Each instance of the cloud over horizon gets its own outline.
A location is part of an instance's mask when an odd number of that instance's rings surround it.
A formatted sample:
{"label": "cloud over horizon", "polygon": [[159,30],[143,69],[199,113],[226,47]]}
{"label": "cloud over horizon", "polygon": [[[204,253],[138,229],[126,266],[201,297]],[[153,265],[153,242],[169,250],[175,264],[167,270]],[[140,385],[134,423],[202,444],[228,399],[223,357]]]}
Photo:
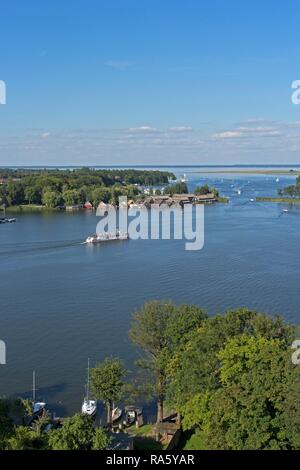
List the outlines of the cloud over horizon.
{"label": "cloud over horizon", "polygon": [[225,130],[218,130],[212,133],[204,129],[196,129],[189,125],[161,127],[156,127],[144,124],[139,126],[122,129],[87,128],[62,130],[44,129],[29,129],[7,136],[0,132],[0,165],[22,165],[25,161],[29,164],[43,165],[50,164],[81,164],[85,165],[108,164],[189,164],[208,164],[289,163],[299,163],[300,147],[300,125],[298,121],[285,123],[279,122],[268,125],[258,125],[254,121],[247,125],[234,126]]}

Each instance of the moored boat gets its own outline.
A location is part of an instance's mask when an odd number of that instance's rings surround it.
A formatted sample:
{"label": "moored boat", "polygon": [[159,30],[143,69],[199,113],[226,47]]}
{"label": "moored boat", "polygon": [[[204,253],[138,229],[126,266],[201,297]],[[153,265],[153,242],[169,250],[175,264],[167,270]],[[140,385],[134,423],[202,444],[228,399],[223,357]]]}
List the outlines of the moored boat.
{"label": "moored boat", "polygon": [[117,407],[114,407],[112,411],[112,422],[116,422],[117,421],[121,418],[123,411],[123,410]]}
{"label": "moored boat", "polygon": [[89,367],[90,369],[89,362],[89,358],[88,361],[88,371],[86,389],[86,396],[83,401],[81,409],[82,414],[90,416],[94,416],[96,414],[97,410],[97,401],[89,398],[89,380],[90,382],[89,373]]}
{"label": "moored boat", "polygon": [[32,412],[34,416],[38,416],[42,414],[45,409],[46,405],[46,403],[44,402],[36,402],[36,380],[35,371],[33,371],[33,385],[32,404]]}

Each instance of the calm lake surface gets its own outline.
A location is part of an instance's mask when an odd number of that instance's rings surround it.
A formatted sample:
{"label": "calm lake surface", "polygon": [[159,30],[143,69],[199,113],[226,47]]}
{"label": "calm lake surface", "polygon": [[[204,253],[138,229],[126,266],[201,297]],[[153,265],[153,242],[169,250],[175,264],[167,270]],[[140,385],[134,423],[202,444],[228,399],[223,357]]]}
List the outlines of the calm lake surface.
{"label": "calm lake surface", "polygon": [[38,399],[45,399],[51,409],[63,416],[79,410],[84,392],[87,358],[91,357],[91,365],[109,355],[121,356],[131,370],[138,353],[127,337],[132,312],[147,300],[164,298],[179,303],[187,302],[199,304],[210,314],[223,312],[227,309],[245,306],[272,314],[281,313],[288,321],[300,323],[300,301],[299,278],[300,254],[300,206],[290,207],[288,213],[282,212],[288,205],[250,202],[256,196],[277,194],[277,189],[295,181],[293,177],[279,177],[281,182],[276,182],[276,176],[205,174],[202,169],[174,169],[177,175],[188,174],[190,191],[198,184],[206,183],[215,185],[223,196],[230,196],[230,203],[205,207],[205,245],[201,251],[184,251],[184,241],[136,241],[114,242],[106,245],[88,246],[80,244],[89,234],[94,233],[97,220],[95,213],[19,214],[17,223],[0,225],[0,312],[1,318],[0,337],[7,344],[7,366],[0,366],[0,395],[30,396],[32,369],[37,372]]}

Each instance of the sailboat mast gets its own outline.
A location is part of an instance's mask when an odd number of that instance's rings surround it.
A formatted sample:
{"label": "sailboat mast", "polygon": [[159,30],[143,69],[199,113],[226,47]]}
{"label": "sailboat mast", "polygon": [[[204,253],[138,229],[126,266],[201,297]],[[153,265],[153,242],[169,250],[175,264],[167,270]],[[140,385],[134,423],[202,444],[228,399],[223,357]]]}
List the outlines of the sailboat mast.
{"label": "sailboat mast", "polygon": [[88,357],[88,369],[87,384],[87,399],[89,399],[89,370],[90,364],[90,360]]}
{"label": "sailboat mast", "polygon": [[33,398],[33,402],[35,402],[36,397],[36,393],[35,378],[35,371],[33,371],[33,392],[32,396]]}

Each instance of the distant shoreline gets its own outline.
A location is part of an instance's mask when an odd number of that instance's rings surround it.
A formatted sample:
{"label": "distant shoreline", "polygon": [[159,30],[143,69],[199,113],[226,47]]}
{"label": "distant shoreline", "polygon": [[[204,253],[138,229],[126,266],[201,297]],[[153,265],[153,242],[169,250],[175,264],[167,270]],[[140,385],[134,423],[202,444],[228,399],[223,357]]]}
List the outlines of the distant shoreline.
{"label": "distant shoreline", "polygon": [[261,175],[292,176],[299,176],[300,174],[300,170],[292,170],[294,171],[287,170],[281,169],[283,170],[277,169],[264,169],[266,170],[260,169],[246,170],[240,169],[242,170],[233,169],[235,170],[222,170],[218,171],[214,170],[205,171],[205,173],[214,174],[257,174]]}
{"label": "distant shoreline", "polygon": [[258,202],[272,202],[276,203],[293,204],[300,204],[300,198],[274,197],[257,197],[256,200]]}

